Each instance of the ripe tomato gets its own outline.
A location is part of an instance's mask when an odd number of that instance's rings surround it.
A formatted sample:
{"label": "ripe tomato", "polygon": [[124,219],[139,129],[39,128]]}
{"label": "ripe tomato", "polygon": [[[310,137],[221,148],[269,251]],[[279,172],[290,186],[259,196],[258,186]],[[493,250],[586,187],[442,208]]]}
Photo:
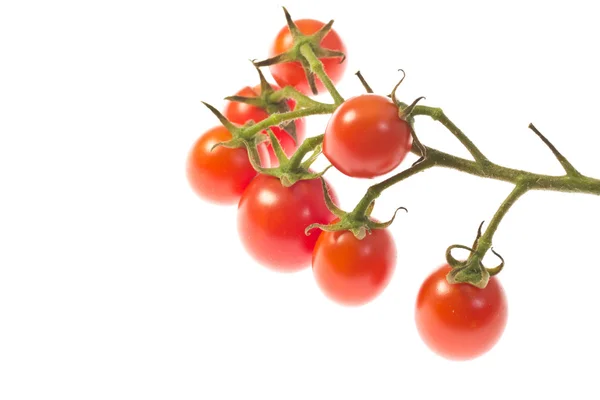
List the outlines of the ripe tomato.
{"label": "ripe tomato", "polygon": [[[290,85],[307,95],[313,94],[312,93],[303,68],[299,62],[290,62],[271,65],[270,68],[271,73],[276,82],[282,87]],[[285,52],[291,48],[294,44],[293,39],[288,27],[284,26],[277,35],[270,52],[270,56],[272,57]],[[340,63],[341,58],[321,58],[326,73],[335,84],[340,80],[346,68],[347,61]],[[340,51],[346,54],[346,50],[345,46],[337,32],[332,29],[323,39],[320,44],[323,48],[331,50]],[[301,19],[295,21],[296,25],[303,34],[308,35],[315,33],[326,24],[319,21],[311,19]],[[320,80],[316,78],[316,85],[319,93],[326,91],[326,89]]]}
{"label": "ripe tomato", "polygon": [[505,328],[507,321],[507,301],[502,287],[496,277],[491,277],[488,284],[483,290],[468,284],[451,284],[447,282],[446,275],[451,269],[449,265],[444,265],[431,274],[421,286],[416,304],[416,324],[422,339],[433,351],[446,358],[456,360],[465,360],[474,358],[483,354],[492,348],[500,338]]}
{"label": "ripe tomato", "polygon": [[[307,267],[310,263],[312,253],[318,235],[305,235],[305,228],[312,223],[328,224],[335,218],[326,206],[321,181],[317,179],[299,181],[290,187],[284,187],[278,178],[266,175],[259,175],[250,184],[243,194],[238,209],[237,223],[239,235],[243,244],[250,255],[261,264],[276,270],[287,272],[291,272]],[[335,195],[330,189],[330,193],[335,202]]]}
{"label": "ripe tomato", "polygon": [[382,175],[391,171],[399,165],[410,150],[412,143],[411,130],[409,124],[398,116],[398,109],[390,99],[379,95],[371,94],[366,94],[348,99],[334,112],[329,121],[326,129],[323,144],[323,152],[332,164],[343,173],[351,177],[370,178]]}
{"label": "ripe tomato", "polygon": [[[188,156],[187,163],[187,178],[193,190],[202,198],[213,203],[226,204],[234,204],[238,202],[243,192],[250,182],[257,174],[249,161],[246,149],[242,148],[227,148],[220,146],[211,151],[212,147],[218,143],[230,140],[232,137],[229,131],[223,126],[218,126],[205,132],[194,144]],[[258,149],[262,165],[268,168],[269,162],[266,147],[261,144]]]}
{"label": "ripe tomato", "polygon": [[394,272],[396,263],[396,248],[391,233],[386,229],[375,229],[361,240],[357,239],[350,231],[322,232],[316,244],[312,261],[313,272],[318,285],[329,298],[344,305],[362,305],[372,300],[382,292],[388,284]]}
{"label": "ripe tomato", "polygon": [[[228,102],[225,107],[224,112],[224,116],[234,123],[242,125],[251,120],[257,123],[267,118],[269,115],[266,110],[255,106],[240,102]],[[283,149],[288,156],[292,155],[298,146],[305,139],[305,123],[304,119],[295,119],[297,140],[295,142],[289,134],[277,126],[271,127],[271,129],[279,141]],[[247,86],[240,90],[236,95],[247,97],[257,97],[261,92],[260,84],[252,88]],[[278,166],[278,161],[270,143],[266,142],[271,162],[271,166]],[[295,101],[290,98],[287,103],[291,111],[295,106]],[[275,90],[280,89],[276,86],[272,85]],[[264,131],[265,135],[268,132]]]}

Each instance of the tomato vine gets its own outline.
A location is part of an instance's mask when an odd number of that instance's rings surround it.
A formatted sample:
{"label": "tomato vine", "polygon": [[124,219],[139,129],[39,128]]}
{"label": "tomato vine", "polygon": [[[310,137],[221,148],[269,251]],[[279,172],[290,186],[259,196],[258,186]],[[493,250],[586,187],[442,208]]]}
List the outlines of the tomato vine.
{"label": "tomato vine", "polygon": [[[201,145],[189,166],[191,177],[207,177],[190,182],[197,192],[213,200],[226,195],[225,204],[240,198],[238,228],[245,247],[261,262],[275,269],[288,271],[300,269],[311,259],[316,279],[324,292],[341,303],[356,305],[371,301],[387,284],[395,267],[396,248],[387,229],[395,218],[382,222],[370,218],[375,202],[387,188],[434,167],[447,168],[483,178],[513,183],[513,189],[501,203],[485,229],[480,225],[472,245],[453,244],[446,249],[446,264],[428,278],[421,290],[427,297],[436,296],[436,283],[443,274],[458,314],[444,317],[434,302],[420,299],[417,308],[417,323],[425,341],[441,349],[449,350],[449,357],[467,357],[488,350],[500,336],[506,322],[506,302],[500,284],[491,278],[503,269],[505,261],[492,247],[494,234],[511,207],[529,191],[540,190],[600,195],[600,180],[583,174],[531,123],[529,128],[553,154],[566,173],[560,175],[547,175],[503,166],[489,159],[477,146],[440,108],[418,104],[423,98],[407,103],[398,100],[396,93],[405,76],[395,85],[388,96],[376,95],[359,70],[356,75],[368,93],[345,99],[335,86],[342,72],[332,61],[344,63],[344,44],[332,29],[333,20],[326,24],[313,20],[294,21],[284,7],[287,26],[277,38],[291,35],[291,42],[286,42],[283,52],[261,61],[253,61],[261,81],[260,88],[250,97],[235,95],[226,99],[265,109],[252,111],[262,119],[241,124],[232,122],[211,105],[204,103],[228,132],[222,132],[223,142],[212,144],[212,149],[225,148],[214,162]],[[322,178],[326,171],[316,172],[311,169],[312,163],[322,154],[339,170],[349,176],[374,178],[396,169],[409,151],[419,157],[414,164],[369,187],[360,201],[349,212],[340,209],[328,183]],[[472,159],[456,156],[422,143],[415,128],[417,117],[427,117],[439,123],[465,147]],[[332,114],[326,133],[296,143],[295,122],[304,117]],[[474,298],[495,299],[499,317],[485,320],[472,306]],[[492,325],[485,337],[474,331],[460,337],[465,319],[471,317]],[[222,160],[239,160],[230,168],[244,178],[241,185],[221,170],[217,175],[206,170],[206,165],[223,165]],[[267,66],[277,68],[279,88],[267,83],[260,69]],[[292,154],[279,143],[283,129],[294,139],[295,150]],[[461,348],[445,348],[438,334],[445,330]],[[489,250],[501,260],[496,267],[484,267],[483,260]],[[332,103],[318,101],[310,97],[309,89],[313,95],[324,89],[331,95]],[[273,162],[265,161],[264,141],[271,141]],[[468,258],[459,261],[452,254],[455,249],[468,250]],[[337,117],[345,107],[349,108],[353,120],[347,124],[345,116]],[[239,161],[240,148],[246,149],[247,159]],[[335,49],[324,47],[328,37],[335,34],[329,42]],[[308,237],[316,229],[323,231],[319,236]],[[333,151],[328,148],[328,139],[334,142]],[[287,79],[294,80],[293,84],[280,84]],[[361,163],[356,170],[351,164],[355,161]],[[248,163],[255,170],[248,174]],[[217,186],[224,193],[215,195]]]}

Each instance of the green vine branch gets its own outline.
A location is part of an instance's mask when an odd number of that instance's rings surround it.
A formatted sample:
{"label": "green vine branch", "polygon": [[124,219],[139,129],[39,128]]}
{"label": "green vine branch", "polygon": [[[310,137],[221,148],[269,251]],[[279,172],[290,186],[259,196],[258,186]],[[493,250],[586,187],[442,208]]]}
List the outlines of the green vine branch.
{"label": "green vine branch", "polygon": [[255,124],[243,128],[244,136],[251,137],[264,130],[270,127],[280,125],[296,119],[309,116],[323,114],[331,114],[337,107],[333,105],[322,103],[310,107],[295,109],[295,110],[283,113],[276,113],[271,115],[267,118]]}
{"label": "green vine branch", "polygon": [[502,220],[509,210],[516,202],[520,198],[531,189],[530,183],[526,181],[522,181],[515,185],[513,189],[500,206],[494,215],[484,233],[478,239],[476,244],[477,252],[481,253],[482,256],[491,248],[493,235],[494,235]]}
{"label": "green vine branch", "polygon": [[[475,160],[481,163],[485,163],[489,160],[485,156],[471,140],[447,117],[441,108],[436,108],[424,106],[415,106],[411,113],[412,116],[420,115],[429,116],[435,121],[440,122],[448,131],[454,135],[469,152]],[[401,104],[405,109],[408,105],[401,103]]]}

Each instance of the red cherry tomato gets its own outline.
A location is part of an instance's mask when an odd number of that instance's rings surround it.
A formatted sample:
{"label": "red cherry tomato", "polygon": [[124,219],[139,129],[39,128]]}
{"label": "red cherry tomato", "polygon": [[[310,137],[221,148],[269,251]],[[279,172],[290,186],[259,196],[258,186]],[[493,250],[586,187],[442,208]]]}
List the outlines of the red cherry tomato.
{"label": "red cherry tomato", "polygon": [[[251,120],[257,123],[267,118],[270,115],[263,109],[255,106],[240,102],[228,102],[225,107],[224,112],[224,116],[234,123],[242,125]],[[295,142],[289,134],[279,127],[275,126],[270,128],[279,141],[284,151],[288,156],[292,155],[298,146],[305,139],[305,122],[303,118],[295,120],[297,141]],[[237,95],[247,97],[257,97],[261,92],[260,84],[252,88],[250,87],[245,87],[238,92]],[[279,164],[272,147],[270,143],[266,141],[272,166],[276,166]],[[291,111],[295,106],[295,101],[290,98],[287,103]],[[276,91],[279,87],[272,85]],[[265,130],[263,133],[268,134]]]}
{"label": "red cherry tomato", "polygon": [[447,282],[446,276],[451,269],[449,265],[444,265],[431,274],[421,286],[416,304],[416,324],[422,339],[433,351],[446,358],[454,360],[466,360],[480,356],[492,348],[500,338],[505,328],[507,321],[507,301],[502,287],[496,277],[491,277],[488,284],[483,290],[468,284],[451,284]]}
{"label": "red cherry tomato", "polygon": [[[246,149],[242,148],[228,148],[220,146],[210,151],[215,144],[232,139],[231,133],[224,126],[218,126],[205,132],[194,144],[188,156],[187,163],[187,178],[193,190],[203,199],[214,203],[225,204],[234,204],[238,202],[243,192],[250,182],[257,174],[249,161]],[[265,146],[261,144],[258,148],[262,166],[269,166],[268,154]]]}
{"label": "red cherry tomato", "polygon": [[400,164],[410,150],[412,144],[411,129],[408,123],[399,117],[397,108],[392,101],[385,97],[373,94],[364,94],[347,100],[334,112],[329,121],[326,129],[323,144],[323,152],[332,164],[345,175],[362,178],[372,178],[390,172]]}
{"label": "red cherry tomato", "polygon": [[[250,255],[261,264],[279,271],[290,272],[302,269],[309,265],[314,246],[318,235],[305,235],[305,228],[312,223],[328,224],[335,218],[326,206],[321,181],[317,179],[297,181],[292,187],[284,187],[278,178],[266,175],[260,175],[249,184],[240,201],[238,210],[237,223],[239,235],[244,246]],[[335,194],[330,190],[331,195],[335,202]]]}
{"label": "red cherry tomato", "polygon": [[394,272],[396,263],[396,247],[391,234],[387,229],[375,229],[361,240],[357,239],[350,231],[340,231],[330,232],[324,231],[320,234],[313,253],[312,265],[315,278],[321,290],[331,299],[341,304],[354,306],[364,304],[372,300],[380,294],[388,284]]}
{"label": "red cherry tomato", "polygon": [[[307,95],[312,94],[304,70],[299,62],[289,62],[285,63],[275,64],[270,66],[271,73],[276,82],[282,87],[290,85]],[[341,58],[321,58],[325,72],[334,83],[339,82],[346,68],[347,61],[340,63]],[[272,57],[285,52],[293,46],[293,39],[288,27],[286,26],[280,30],[271,48],[270,56]],[[340,51],[346,54],[346,50],[345,46],[337,32],[332,29],[323,39],[320,44],[323,48],[331,50]],[[296,25],[303,34],[308,35],[315,33],[326,24],[319,21],[311,19],[301,19],[295,21]],[[326,89],[320,80],[316,77],[316,85],[319,93],[326,91]]]}

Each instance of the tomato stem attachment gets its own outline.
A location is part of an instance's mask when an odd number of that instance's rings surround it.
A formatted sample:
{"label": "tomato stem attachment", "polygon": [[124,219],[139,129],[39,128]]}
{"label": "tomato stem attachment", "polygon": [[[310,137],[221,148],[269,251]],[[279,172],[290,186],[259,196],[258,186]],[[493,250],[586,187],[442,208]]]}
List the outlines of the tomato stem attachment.
{"label": "tomato stem attachment", "polygon": [[[252,165],[258,172],[279,178],[283,186],[289,187],[301,180],[317,179],[323,176],[331,166],[326,167],[323,171],[314,173],[310,170],[310,166],[318,157],[321,153],[321,144],[323,140],[323,135],[312,137],[305,140],[290,158],[287,157],[279,141],[270,129],[268,129],[268,134],[275,154],[279,163],[279,167],[269,168],[260,167],[260,160],[256,146],[247,146],[249,158]],[[307,160],[303,161],[304,157],[312,151],[313,153]]]}
{"label": "tomato stem attachment", "polygon": [[323,65],[319,58],[340,58],[340,63],[345,62],[345,54],[339,51],[323,48],[320,43],[331,30],[334,22],[335,21],[331,20],[315,33],[310,35],[303,34],[293,20],[287,9],[283,7],[286,22],[294,43],[290,49],[283,53],[267,59],[253,63],[258,67],[267,66],[281,63],[294,62],[298,62],[304,70],[312,94],[317,95],[318,91],[315,79],[315,75],[319,78],[332,96],[336,104],[341,104],[343,100],[329,76],[325,73]]}
{"label": "tomato stem attachment", "polygon": [[426,170],[436,165],[436,160],[432,159],[424,159],[423,161],[408,168],[383,181],[368,188],[366,193],[356,206],[352,212],[355,216],[361,216],[366,215],[372,202],[380,196],[383,191],[401,181]]}
{"label": "tomato stem attachment", "polygon": [[328,191],[325,181],[321,177],[324,193],[325,203],[328,208],[338,219],[332,223],[327,225],[318,223],[310,224],[305,230],[305,235],[310,235],[313,229],[318,229],[329,232],[340,231],[350,231],[357,239],[361,240],[365,238],[367,234],[371,234],[373,229],[384,229],[390,226],[395,219],[398,211],[403,210],[407,212],[407,208],[401,207],[397,208],[390,220],[383,222],[374,221],[370,216],[374,206],[374,202],[371,203],[365,213],[361,214],[357,214],[353,212],[345,212],[334,204]]}
{"label": "tomato stem attachment", "polygon": [[[246,148],[248,152],[250,162],[257,171],[262,170],[261,161],[256,147],[261,143],[268,140],[264,135],[255,133],[256,134],[249,134],[241,127],[236,126],[214,107],[206,102],[202,102],[217,118],[226,129],[230,132],[232,139],[224,142],[219,142],[212,146],[211,151],[218,147],[235,148]],[[247,125],[251,126],[254,121],[249,121]]]}
{"label": "tomato stem attachment", "polygon": [[344,100],[331,80],[325,71],[322,63],[317,56],[309,44],[303,44],[299,49],[300,52],[306,61],[307,61],[311,71],[318,77],[327,89],[331,95],[336,105],[343,104]]}
{"label": "tomato stem attachment", "polygon": [[[482,233],[483,222],[479,227],[477,235],[472,248],[461,245],[453,245],[448,248],[446,252],[446,257],[448,264],[453,268],[447,275],[447,279],[449,283],[467,283],[480,288],[486,287],[490,277],[499,273],[505,265],[504,258],[491,248],[492,244],[492,239],[500,223],[509,210],[521,196],[525,194],[531,187],[530,182],[524,180],[516,184],[511,192],[502,203],[491,220],[486,230]],[[485,267],[482,261],[489,249],[502,261],[499,265],[493,268],[489,268]],[[464,261],[460,261],[454,258],[451,253],[454,248],[466,249],[470,251],[468,258]]]}
{"label": "tomato stem attachment", "polygon": [[[281,113],[291,111],[286,97],[275,97],[272,95],[276,92],[268,82],[259,67],[254,66],[259,76],[260,84],[260,92],[256,97],[251,97],[236,95],[226,97],[225,100],[247,104],[264,109],[268,114]],[[289,120],[281,127],[288,133],[295,143],[297,142],[296,125],[294,120]]]}
{"label": "tomato stem attachment", "polygon": [[310,236],[312,229],[318,229],[329,232],[340,231],[350,231],[357,239],[361,240],[365,238],[367,234],[371,234],[373,229],[383,229],[388,227],[394,221],[398,211],[401,210],[408,211],[403,207],[396,209],[391,219],[383,223],[374,220],[369,217],[372,206],[369,211],[369,215],[357,215],[352,212],[346,212],[339,208],[332,200],[325,181],[321,178],[323,188],[325,203],[330,212],[336,216],[337,220],[330,224],[326,224],[314,223],[306,227],[305,234]]}

